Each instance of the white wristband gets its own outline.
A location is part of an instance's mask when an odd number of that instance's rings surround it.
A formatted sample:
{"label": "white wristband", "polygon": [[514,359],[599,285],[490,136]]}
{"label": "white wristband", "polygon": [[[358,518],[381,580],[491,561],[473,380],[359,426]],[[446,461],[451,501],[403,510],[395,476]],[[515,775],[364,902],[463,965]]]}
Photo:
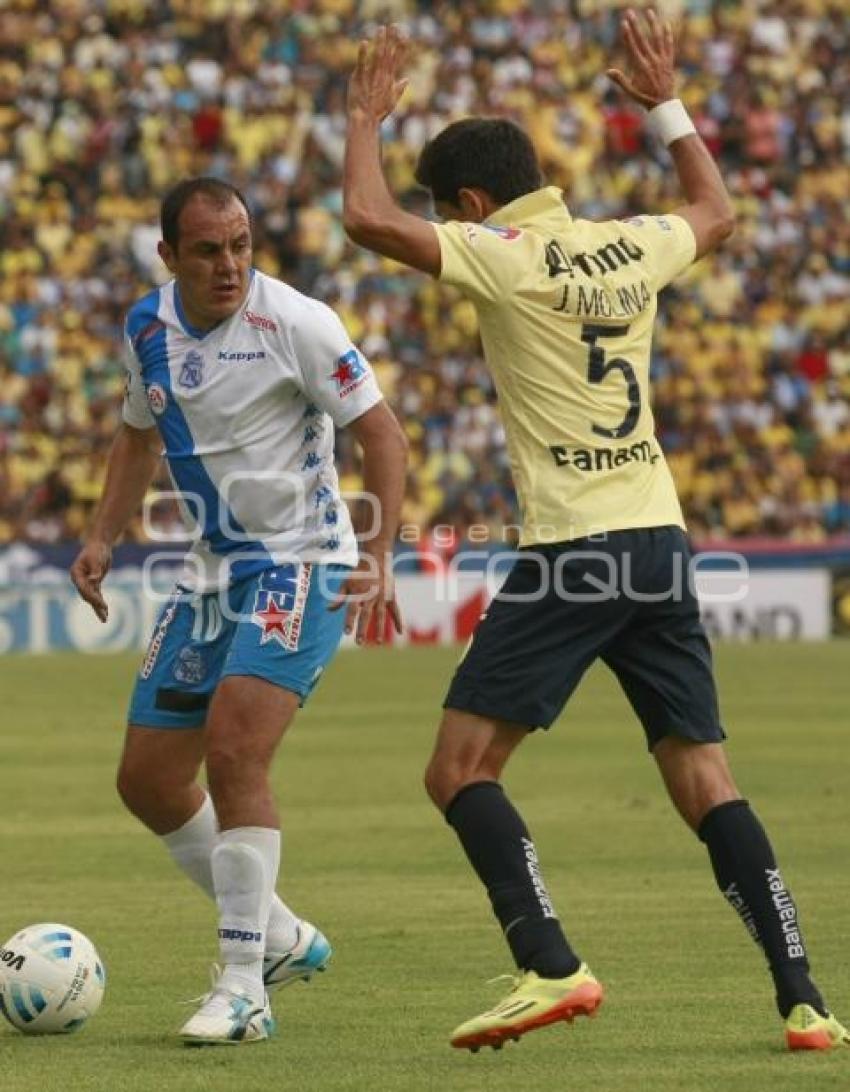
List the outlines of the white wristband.
{"label": "white wristband", "polygon": [[673,98],[658,105],[648,112],[647,119],[651,131],[667,146],[687,135],[695,134],[696,130],[681,100]]}

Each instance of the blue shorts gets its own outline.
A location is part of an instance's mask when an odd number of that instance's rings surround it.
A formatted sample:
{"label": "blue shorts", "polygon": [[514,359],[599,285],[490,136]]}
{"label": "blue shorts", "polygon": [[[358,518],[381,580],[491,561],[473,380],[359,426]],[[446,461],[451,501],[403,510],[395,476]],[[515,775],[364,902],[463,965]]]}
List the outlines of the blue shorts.
{"label": "blue shorts", "polygon": [[345,610],[331,611],[327,608],[350,571],[345,565],[285,564],[240,581],[224,591],[198,595],[178,588],[161,611],[139,672],[130,705],[128,724],[159,728],[196,728],[204,725],[210,700],[221,678],[230,675],[256,676],[297,694],[304,703],[336,651],[344,631]]}

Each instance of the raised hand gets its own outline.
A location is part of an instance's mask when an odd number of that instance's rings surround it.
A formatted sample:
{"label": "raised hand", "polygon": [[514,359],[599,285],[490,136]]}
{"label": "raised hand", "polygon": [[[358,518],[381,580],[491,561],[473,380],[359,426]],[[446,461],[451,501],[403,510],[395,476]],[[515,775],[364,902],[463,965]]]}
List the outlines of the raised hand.
{"label": "raised hand", "polygon": [[672,29],[669,23],[661,21],[653,9],[646,10],[645,27],[634,9],[627,9],[621,20],[621,30],[628,57],[628,69],[626,73],[614,68],[607,70],[607,76],[621,88],[629,97],[648,109],[675,97],[675,49]]}
{"label": "raised hand", "polygon": [[351,116],[358,115],[378,124],[394,110],[408,83],[402,74],[408,52],[409,44],[396,26],[381,27],[372,43],[364,40],[360,43],[356,65],[349,82],[348,97],[348,111]]}

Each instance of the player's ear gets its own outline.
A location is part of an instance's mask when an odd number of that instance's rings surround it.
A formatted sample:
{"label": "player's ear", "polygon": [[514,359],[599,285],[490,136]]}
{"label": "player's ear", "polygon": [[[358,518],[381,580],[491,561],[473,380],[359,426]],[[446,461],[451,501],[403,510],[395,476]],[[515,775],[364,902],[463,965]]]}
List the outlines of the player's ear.
{"label": "player's ear", "polygon": [[476,223],[482,222],[488,214],[485,208],[482,190],[468,188],[461,188],[458,192],[458,207],[461,212],[463,220]]}
{"label": "player's ear", "polygon": [[170,245],[163,240],[158,243],[157,250],[159,256],[170,272],[174,273],[176,270],[176,256]]}
{"label": "player's ear", "polygon": [[461,188],[458,192],[458,202],[463,214],[463,219],[473,222],[480,223],[489,217],[500,207],[487,192],[479,188]]}

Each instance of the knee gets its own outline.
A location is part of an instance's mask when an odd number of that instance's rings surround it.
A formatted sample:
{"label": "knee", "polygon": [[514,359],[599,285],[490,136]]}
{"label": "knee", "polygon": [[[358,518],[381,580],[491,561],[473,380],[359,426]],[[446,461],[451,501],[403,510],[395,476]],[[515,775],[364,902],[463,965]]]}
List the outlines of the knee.
{"label": "knee", "polygon": [[719,777],[709,777],[691,787],[690,791],[679,798],[675,802],[684,820],[694,833],[698,833],[703,821],[710,812],[723,805],[739,801],[741,796],[731,777],[717,776]]}
{"label": "knee", "polygon": [[657,746],[654,752],[671,799],[688,826],[697,831],[702,821],[709,812],[719,806],[741,798],[728,765],[722,746],[718,744],[698,744],[668,736]]}
{"label": "knee", "polygon": [[427,794],[436,807],[444,813],[458,792],[467,785],[479,780],[492,779],[483,777],[477,768],[472,768],[457,760],[436,754],[429,763],[425,771],[423,780]]}
{"label": "knee", "polygon": [[158,832],[166,815],[165,830],[172,829],[168,826],[173,809],[177,809],[178,817],[184,813],[186,795],[195,784],[194,773],[177,766],[172,768],[162,762],[129,757],[125,754],[118,768],[116,779],[117,792],[127,810],[146,825]]}
{"label": "knee", "polygon": [[141,767],[125,758],[121,763],[117,772],[116,783],[117,794],[129,812],[143,821],[146,820],[152,803],[160,797],[155,779]]}
{"label": "knee", "polygon": [[239,769],[241,765],[239,747],[226,740],[216,740],[209,743],[205,759],[207,775],[211,785],[216,782],[231,780],[235,771]]}
{"label": "knee", "polygon": [[209,783],[214,795],[218,791],[234,784],[253,779],[256,773],[264,770],[265,765],[262,758],[242,743],[237,732],[211,736],[206,751],[206,766]]}
{"label": "knee", "polygon": [[135,798],[136,788],[136,783],[131,770],[122,762],[118,770],[116,778],[116,790],[120,799],[128,809],[132,812],[134,811],[133,802]]}
{"label": "knee", "polygon": [[703,763],[698,769],[691,800],[694,823],[697,827],[707,813],[720,805],[729,803],[739,799],[741,795],[733,778],[725,759],[725,755],[720,755],[721,760]]}
{"label": "knee", "polygon": [[729,804],[746,804],[734,784],[730,782],[728,785],[721,786],[715,785],[703,795],[693,801],[690,808],[684,815],[685,820],[690,828],[698,835],[705,819],[715,810]]}
{"label": "knee", "polygon": [[439,764],[434,757],[429,762],[424,772],[423,779],[424,788],[431,801],[438,809],[443,810],[442,806],[443,792],[443,775]]}

